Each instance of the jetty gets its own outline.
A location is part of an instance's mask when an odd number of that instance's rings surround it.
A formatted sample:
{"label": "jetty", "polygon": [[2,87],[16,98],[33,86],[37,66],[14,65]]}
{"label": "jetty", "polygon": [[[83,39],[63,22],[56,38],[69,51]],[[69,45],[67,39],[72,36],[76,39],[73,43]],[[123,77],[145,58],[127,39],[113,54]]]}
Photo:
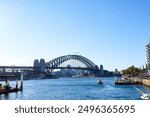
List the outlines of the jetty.
{"label": "jetty", "polygon": [[141,85],[141,83],[132,81],[128,81],[118,80],[119,81],[115,81],[115,85]]}
{"label": "jetty", "polygon": [[115,76],[115,85],[142,85],[142,80],[140,79],[135,78],[131,78],[125,77],[120,80],[118,80]]}
{"label": "jetty", "polygon": [[18,85],[18,80],[16,80],[16,86],[15,87],[11,87],[9,84],[9,80],[7,79],[14,77],[16,76],[10,75],[1,75],[0,78],[5,78],[5,85],[3,86],[0,82],[0,94],[6,94],[14,92],[22,91],[23,89],[23,74],[21,74],[21,84],[19,88]]}

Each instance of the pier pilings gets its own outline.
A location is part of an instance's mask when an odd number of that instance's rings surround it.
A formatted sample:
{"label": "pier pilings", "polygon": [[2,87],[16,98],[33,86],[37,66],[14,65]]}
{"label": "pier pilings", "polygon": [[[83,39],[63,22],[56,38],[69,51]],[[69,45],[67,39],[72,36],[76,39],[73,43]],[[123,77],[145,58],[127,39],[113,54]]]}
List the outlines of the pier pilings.
{"label": "pier pilings", "polygon": [[22,91],[23,89],[23,73],[21,76],[21,85],[19,89],[18,86],[18,80],[16,80],[16,87],[12,87],[9,85],[9,81],[8,78],[12,76],[4,75],[6,76],[2,76],[0,77],[5,78],[5,84],[3,87],[1,83],[0,85],[0,94],[8,94],[8,93]]}

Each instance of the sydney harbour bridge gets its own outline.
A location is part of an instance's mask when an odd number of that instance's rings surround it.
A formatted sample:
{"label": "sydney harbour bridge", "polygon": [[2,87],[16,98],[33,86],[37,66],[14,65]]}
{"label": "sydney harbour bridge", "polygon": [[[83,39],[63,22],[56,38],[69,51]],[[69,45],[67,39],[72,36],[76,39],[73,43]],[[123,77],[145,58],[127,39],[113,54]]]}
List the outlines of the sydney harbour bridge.
{"label": "sydney harbour bridge", "polygon": [[54,70],[59,69],[73,69],[86,70],[91,72],[95,75],[93,76],[99,76],[103,74],[102,71],[103,73],[103,67],[101,64],[100,68],[90,60],[87,58],[83,56],[79,55],[63,55],[65,56],[61,56],[51,60],[52,61],[45,62],[45,60],[43,59],[39,59],[41,60],[35,59],[33,65],[34,66],[0,66],[0,73],[1,75],[6,74],[25,72],[30,72],[42,74],[51,74]]}

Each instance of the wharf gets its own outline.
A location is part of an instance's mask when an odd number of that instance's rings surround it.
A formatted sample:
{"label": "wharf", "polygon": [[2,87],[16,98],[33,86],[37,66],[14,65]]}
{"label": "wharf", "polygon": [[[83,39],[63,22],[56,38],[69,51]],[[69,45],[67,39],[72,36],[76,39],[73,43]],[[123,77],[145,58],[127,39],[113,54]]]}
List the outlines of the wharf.
{"label": "wharf", "polygon": [[21,85],[18,89],[18,81],[16,78],[16,85],[13,89],[10,85],[9,87],[9,80],[7,80],[15,76],[11,75],[1,75],[0,78],[4,78],[5,79],[5,83],[6,83],[3,87],[1,83],[0,86],[0,94],[6,94],[14,92],[22,91],[23,89],[23,74],[21,74]]}
{"label": "wharf", "polygon": [[115,85],[141,85],[141,83],[140,82],[130,81],[118,80],[116,82],[115,80]]}
{"label": "wharf", "polygon": [[22,89],[20,88],[11,88],[7,89],[1,89],[0,94],[6,94],[14,92],[22,91]]}
{"label": "wharf", "polygon": [[141,79],[132,77],[133,78],[129,77],[131,78],[122,78],[121,80],[115,79],[115,85],[142,85],[142,80]]}

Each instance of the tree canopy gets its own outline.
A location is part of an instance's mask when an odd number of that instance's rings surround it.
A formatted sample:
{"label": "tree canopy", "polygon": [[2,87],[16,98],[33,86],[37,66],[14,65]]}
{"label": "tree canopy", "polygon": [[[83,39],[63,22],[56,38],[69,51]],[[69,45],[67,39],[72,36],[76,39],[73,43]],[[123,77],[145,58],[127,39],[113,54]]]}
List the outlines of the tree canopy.
{"label": "tree canopy", "polygon": [[130,67],[128,67],[128,68],[121,71],[123,75],[134,76],[138,75],[140,73],[140,69],[136,67],[132,66]]}

